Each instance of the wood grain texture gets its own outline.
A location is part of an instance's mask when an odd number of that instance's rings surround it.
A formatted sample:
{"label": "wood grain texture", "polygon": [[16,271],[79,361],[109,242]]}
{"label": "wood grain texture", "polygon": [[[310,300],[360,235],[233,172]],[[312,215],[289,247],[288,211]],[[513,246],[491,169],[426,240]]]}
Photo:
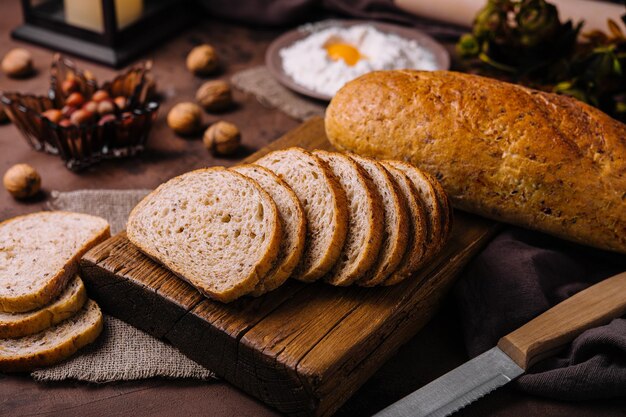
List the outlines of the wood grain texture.
{"label": "wood grain texture", "polygon": [[[190,358],[211,369],[231,383],[285,413],[296,416],[329,416],[354,393],[396,350],[419,330],[433,314],[461,268],[491,237],[499,228],[498,224],[465,213],[457,213],[457,219],[450,242],[438,257],[425,269],[399,285],[379,288],[333,287],[322,283],[308,284],[290,282],[260,298],[244,298],[227,305],[203,298],[190,286],[140,253],[122,233],[90,251],[81,261],[82,273],[91,296],[98,300],[104,310],[174,345]],[[323,121],[317,117],[243,161],[250,162],[272,150],[295,146],[311,149],[331,149],[324,135]]]}
{"label": "wood grain texture", "polygon": [[626,314],[626,271],[600,282],[580,292],[560,303],[513,332],[500,339],[497,346],[514,360],[521,368],[527,369],[538,361],[554,354],[568,344],[585,330],[605,324],[611,320]]}

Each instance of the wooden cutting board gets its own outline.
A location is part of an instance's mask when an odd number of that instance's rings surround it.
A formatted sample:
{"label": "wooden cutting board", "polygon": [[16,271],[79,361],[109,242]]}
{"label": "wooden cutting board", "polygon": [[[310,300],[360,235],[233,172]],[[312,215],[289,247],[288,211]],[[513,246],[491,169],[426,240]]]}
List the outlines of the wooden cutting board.
{"label": "wooden cutting board", "polygon": [[[457,212],[451,240],[441,254],[424,270],[399,285],[379,288],[333,287],[322,283],[308,284],[290,281],[277,290],[258,298],[245,298],[227,305],[206,299],[190,286],[139,252],[122,232],[89,251],[81,261],[82,274],[90,294],[105,311],[175,346],[186,355],[241,389],[283,412],[295,416],[328,416],[338,409],[400,346],[411,338],[432,316],[457,275],[468,261],[498,231],[498,224],[469,214]],[[322,119],[316,117],[248,158],[244,162],[250,162],[273,150],[296,146],[308,149],[332,149],[325,136]]]}

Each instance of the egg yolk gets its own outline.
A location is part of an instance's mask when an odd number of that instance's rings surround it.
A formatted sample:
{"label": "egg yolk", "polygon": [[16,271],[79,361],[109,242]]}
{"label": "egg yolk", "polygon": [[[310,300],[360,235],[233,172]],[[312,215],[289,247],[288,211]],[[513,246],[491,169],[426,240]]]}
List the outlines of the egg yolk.
{"label": "egg yolk", "polygon": [[326,46],[327,53],[330,59],[336,61],[342,58],[346,64],[350,66],[354,66],[362,57],[362,56],[357,48],[349,44],[343,43],[337,43]]}

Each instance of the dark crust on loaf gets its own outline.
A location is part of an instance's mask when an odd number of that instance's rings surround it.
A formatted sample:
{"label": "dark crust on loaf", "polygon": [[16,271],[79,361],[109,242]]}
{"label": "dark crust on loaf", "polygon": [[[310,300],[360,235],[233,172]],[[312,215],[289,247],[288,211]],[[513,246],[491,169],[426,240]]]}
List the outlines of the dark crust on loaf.
{"label": "dark crust on loaf", "polygon": [[403,70],[371,73],[349,83],[337,93],[326,112],[326,129],[328,137],[335,147],[374,157],[409,161],[435,176],[448,192],[455,207],[498,220],[550,233],[559,237],[605,249],[626,253],[626,126],[594,108],[571,98],[542,92],[478,76],[445,71],[429,72]]}

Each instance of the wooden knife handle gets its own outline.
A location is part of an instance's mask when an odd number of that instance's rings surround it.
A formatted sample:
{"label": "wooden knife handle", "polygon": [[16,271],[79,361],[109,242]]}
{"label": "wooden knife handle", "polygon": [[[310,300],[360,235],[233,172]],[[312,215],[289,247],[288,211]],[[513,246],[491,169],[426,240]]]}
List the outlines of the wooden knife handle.
{"label": "wooden knife handle", "polygon": [[498,347],[516,362],[521,368],[526,369],[538,361],[555,353],[587,329],[604,324],[615,318],[626,314],[626,271],[602,281],[572,296],[499,340]]}

